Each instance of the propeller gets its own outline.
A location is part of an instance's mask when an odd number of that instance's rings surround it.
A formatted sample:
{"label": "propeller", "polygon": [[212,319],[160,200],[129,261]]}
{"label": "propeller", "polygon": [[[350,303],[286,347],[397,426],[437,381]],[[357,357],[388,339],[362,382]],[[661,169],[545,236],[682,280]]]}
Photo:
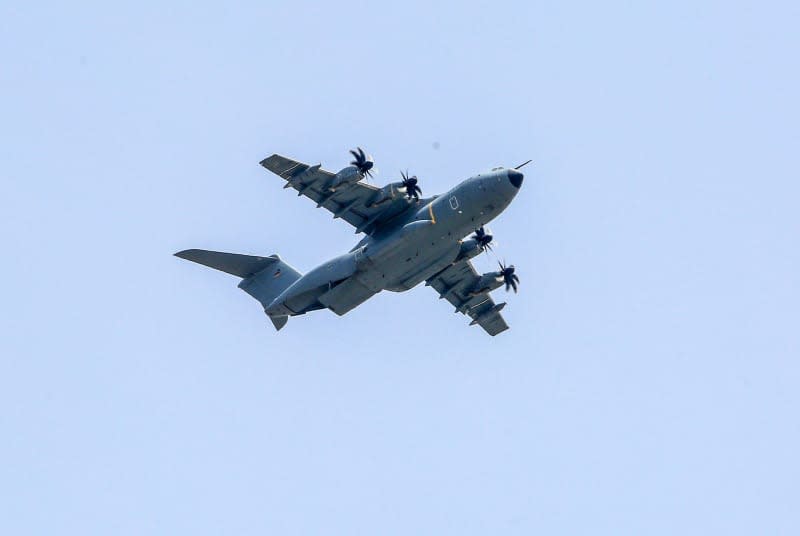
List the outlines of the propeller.
{"label": "propeller", "polygon": [[493,240],[493,236],[485,230],[486,229],[482,226],[470,237],[477,242],[482,251],[492,250],[492,248],[490,244]]}
{"label": "propeller", "polygon": [[356,167],[360,173],[366,177],[371,178],[372,176],[371,171],[374,165],[374,162],[371,155],[367,155],[362,148],[359,147],[355,150],[351,150],[349,151],[355,159],[349,163]]}
{"label": "propeller", "polygon": [[507,266],[503,263],[499,262],[500,270],[499,275],[503,278],[507,291],[511,288],[513,288],[514,292],[517,293],[517,286],[519,283],[519,279],[515,273],[515,267],[512,265]]}
{"label": "propeller", "polygon": [[407,170],[405,173],[401,171],[402,180],[402,184],[401,188],[405,189],[407,197],[410,199],[413,197],[417,201],[422,193],[421,189],[418,185],[418,180],[416,176],[409,177]]}

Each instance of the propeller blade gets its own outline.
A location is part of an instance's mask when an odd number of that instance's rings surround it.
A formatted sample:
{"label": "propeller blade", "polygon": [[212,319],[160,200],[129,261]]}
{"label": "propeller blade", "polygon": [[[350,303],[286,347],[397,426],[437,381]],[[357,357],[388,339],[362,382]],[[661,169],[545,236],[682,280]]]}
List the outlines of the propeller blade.
{"label": "propeller blade", "polygon": [[475,233],[471,238],[475,240],[483,251],[492,250],[492,246],[489,244],[492,242],[493,238],[492,234],[487,231],[482,225],[480,228],[475,231]]}
{"label": "propeller blade", "polygon": [[358,169],[359,173],[367,178],[373,177],[371,171],[374,166],[374,161],[371,155],[367,155],[361,147],[357,147],[354,151],[352,148],[349,152],[355,159],[349,163]]}
{"label": "propeller blade", "polygon": [[518,290],[519,278],[515,273],[515,269],[514,265],[505,265],[504,261],[503,263],[497,262],[500,266],[501,270],[499,274],[505,284],[506,291],[513,289],[516,294]]}
{"label": "propeller blade", "polygon": [[404,171],[401,170],[402,183],[399,189],[405,190],[406,195],[408,199],[412,199],[419,200],[419,197],[422,191],[418,184],[418,178],[415,176],[409,176],[408,170]]}

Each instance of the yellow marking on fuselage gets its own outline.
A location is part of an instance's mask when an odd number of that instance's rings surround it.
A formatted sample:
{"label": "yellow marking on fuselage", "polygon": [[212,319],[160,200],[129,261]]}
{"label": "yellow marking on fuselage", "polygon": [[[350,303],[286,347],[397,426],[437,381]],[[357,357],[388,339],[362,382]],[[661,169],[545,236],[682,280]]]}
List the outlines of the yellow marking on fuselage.
{"label": "yellow marking on fuselage", "polygon": [[429,206],[429,212],[431,220],[433,224],[437,224],[436,223],[435,215],[434,215],[432,203],[430,203]]}

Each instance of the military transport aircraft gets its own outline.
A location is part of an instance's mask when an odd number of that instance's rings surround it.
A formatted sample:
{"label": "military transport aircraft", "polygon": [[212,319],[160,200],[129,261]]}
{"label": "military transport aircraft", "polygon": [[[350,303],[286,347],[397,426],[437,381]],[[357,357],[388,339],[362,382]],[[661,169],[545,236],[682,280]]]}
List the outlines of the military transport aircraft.
{"label": "military transport aircraft", "polygon": [[520,165],[513,169],[499,167],[469,178],[443,194],[423,199],[417,177],[402,173],[402,180],[379,188],[362,181],[373,173],[373,159],[360,148],[350,151],[354,159],[349,166],[335,173],[276,154],[264,159],[260,164],[286,181],[284,188],[292,188],[332,213],[334,219],[342,218],[366,236],[348,252],[302,275],[276,255],[263,257],[192,249],[179,252],[174,255],[243,278],[238,286],[260,302],[276,329],[280,330],[290,317],[326,308],[341,316],[382,290],[403,292],[424,281],[455,307],[455,311],[466,314],[492,336],[509,328],[500,313],[506,303],[495,304],[488,293],[504,285],[516,293],[519,280],[513,265],[499,264],[499,270],[479,276],[469,260],[491,247],[492,236],[483,226],[504,211],[519,191],[523,181]]}

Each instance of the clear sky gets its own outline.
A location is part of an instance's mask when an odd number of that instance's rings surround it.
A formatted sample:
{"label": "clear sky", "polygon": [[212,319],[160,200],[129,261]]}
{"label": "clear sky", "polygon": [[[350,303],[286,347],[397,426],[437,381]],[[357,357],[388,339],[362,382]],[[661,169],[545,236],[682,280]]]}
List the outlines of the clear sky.
{"label": "clear sky", "polygon": [[[0,234],[4,250],[0,271],[0,534],[800,534],[800,236],[798,155],[800,15],[796,2],[431,2],[34,3],[13,1],[0,4]],[[519,295],[497,293],[511,330],[491,339],[427,288],[380,294],[343,318],[324,311],[293,319],[279,334],[233,277],[171,257],[187,247],[281,256],[303,272],[349,248],[358,240],[351,227],[289,192],[257,163],[274,151],[339,170],[357,144],[374,154],[383,184],[407,168],[419,177],[425,194],[438,193],[476,172],[533,158],[519,197],[493,225],[499,257],[515,264],[522,282]],[[480,271],[492,270],[495,260],[486,255],[475,262]]]}

